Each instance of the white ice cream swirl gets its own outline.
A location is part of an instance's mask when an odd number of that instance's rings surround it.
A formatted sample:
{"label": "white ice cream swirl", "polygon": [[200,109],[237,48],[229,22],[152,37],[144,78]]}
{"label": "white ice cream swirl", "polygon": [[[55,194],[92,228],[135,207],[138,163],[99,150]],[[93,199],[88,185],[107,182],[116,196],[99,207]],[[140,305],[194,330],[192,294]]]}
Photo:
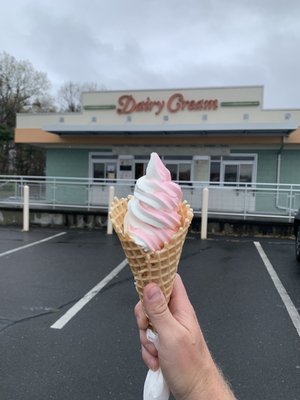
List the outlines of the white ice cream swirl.
{"label": "white ice cream swirl", "polygon": [[162,248],[164,243],[170,241],[173,236],[179,229],[181,222],[181,218],[178,212],[179,204],[182,198],[182,192],[178,184],[171,181],[171,176],[169,171],[164,165],[156,153],[152,153],[149,163],[146,170],[146,175],[137,180],[133,196],[128,203],[128,211],[124,220],[124,231],[130,235],[136,244],[140,245],[146,250],[154,251]]}

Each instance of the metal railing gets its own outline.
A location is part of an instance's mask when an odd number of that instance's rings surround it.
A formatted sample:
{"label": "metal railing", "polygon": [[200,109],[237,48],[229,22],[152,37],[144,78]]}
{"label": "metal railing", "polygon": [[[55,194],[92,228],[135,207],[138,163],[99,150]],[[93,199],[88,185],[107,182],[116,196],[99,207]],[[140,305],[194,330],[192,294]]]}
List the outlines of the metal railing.
{"label": "metal railing", "polygon": [[[183,198],[189,202],[196,215],[200,215],[202,206],[202,191],[207,186],[209,190],[209,198],[208,209],[209,217],[233,217],[245,219],[281,219],[285,221],[292,221],[294,214],[300,207],[300,184],[249,183],[207,182],[189,181],[180,183],[183,193]],[[101,210],[108,210],[108,201],[109,187],[114,185],[116,197],[125,197],[129,194],[133,194],[135,180],[108,180],[79,178],[22,176],[0,176],[0,207],[22,208],[23,204],[23,191],[24,185],[28,185],[30,189],[30,207],[45,210],[54,209]]]}

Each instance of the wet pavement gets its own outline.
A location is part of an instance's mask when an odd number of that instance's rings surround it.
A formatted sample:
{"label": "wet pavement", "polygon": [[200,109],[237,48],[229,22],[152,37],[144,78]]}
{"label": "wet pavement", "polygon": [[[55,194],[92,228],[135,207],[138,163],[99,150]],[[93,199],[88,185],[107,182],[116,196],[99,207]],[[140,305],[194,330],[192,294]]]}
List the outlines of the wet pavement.
{"label": "wet pavement", "polygon": [[[121,399],[132,400],[141,399],[144,379],[147,371],[141,360],[138,335],[133,312],[137,299],[129,267],[125,267],[60,329],[50,328],[58,320],[124,260],[124,254],[115,235],[107,236],[105,231],[32,229],[28,234],[12,228],[0,228],[0,400],[62,399],[67,400]],[[295,261],[293,240],[213,237],[202,242],[197,235],[189,235],[184,247],[179,270],[198,316],[205,336],[215,360],[231,383],[238,398],[242,400],[293,400],[300,399],[300,338],[265,266],[253,242],[259,241],[296,309],[300,311],[300,265]]]}

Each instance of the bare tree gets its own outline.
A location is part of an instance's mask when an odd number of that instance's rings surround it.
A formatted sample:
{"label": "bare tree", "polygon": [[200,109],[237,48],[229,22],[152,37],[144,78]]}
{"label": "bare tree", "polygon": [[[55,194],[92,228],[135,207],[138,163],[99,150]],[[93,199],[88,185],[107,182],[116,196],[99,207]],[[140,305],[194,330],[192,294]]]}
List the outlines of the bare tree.
{"label": "bare tree", "polygon": [[41,112],[45,113],[46,112],[57,112],[57,109],[55,105],[55,101],[53,97],[47,94],[39,97],[26,109],[30,112],[38,113]]}
{"label": "bare tree", "polygon": [[[19,61],[4,51],[0,56],[0,173],[5,174],[14,172],[14,161],[21,157],[26,156],[21,145],[15,146],[13,142],[13,132],[16,122],[16,114],[20,112],[32,111],[35,104],[41,104],[42,99],[47,97],[50,98],[48,92],[50,88],[50,83],[46,74],[35,70],[29,61]],[[26,171],[18,171],[18,173],[30,173],[30,168]]]}
{"label": "bare tree", "polygon": [[87,91],[91,91],[104,90],[104,86],[100,86],[94,82],[87,83],[89,82],[81,83],[69,81],[61,86],[58,92],[58,102],[60,105],[61,111],[72,112],[81,111],[81,96],[82,92]]}
{"label": "bare tree", "polygon": [[18,61],[12,56],[5,52],[0,53],[0,123],[8,126],[9,127],[15,127],[15,119],[16,113],[29,109],[40,97],[45,96],[50,88],[50,83],[46,74],[35,70],[29,61]]}

